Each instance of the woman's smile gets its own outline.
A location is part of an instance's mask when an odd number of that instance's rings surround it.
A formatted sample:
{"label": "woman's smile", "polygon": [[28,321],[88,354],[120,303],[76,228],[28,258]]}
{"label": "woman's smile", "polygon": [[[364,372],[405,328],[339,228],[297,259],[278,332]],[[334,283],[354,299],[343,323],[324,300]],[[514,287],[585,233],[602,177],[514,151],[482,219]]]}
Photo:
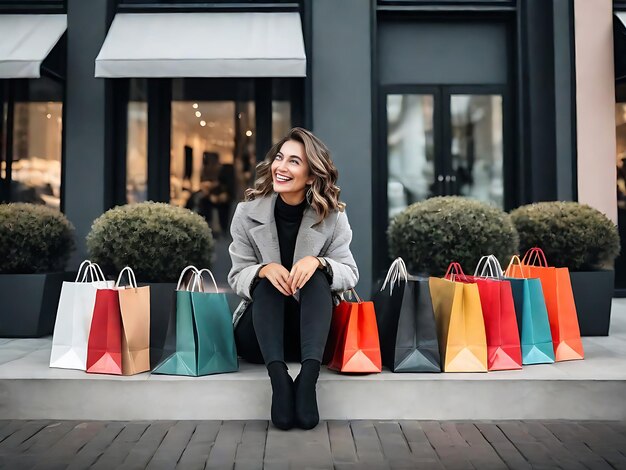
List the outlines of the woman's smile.
{"label": "woman's smile", "polygon": [[275,179],[277,183],[286,183],[290,182],[293,178],[291,176],[277,172],[275,174]]}

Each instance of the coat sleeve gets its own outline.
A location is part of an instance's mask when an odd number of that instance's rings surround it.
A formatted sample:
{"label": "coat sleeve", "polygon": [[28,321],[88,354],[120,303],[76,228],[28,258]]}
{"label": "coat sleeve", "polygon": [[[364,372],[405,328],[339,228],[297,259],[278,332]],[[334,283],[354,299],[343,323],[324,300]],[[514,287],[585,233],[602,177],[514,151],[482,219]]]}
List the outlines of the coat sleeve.
{"label": "coat sleeve", "polygon": [[229,252],[232,262],[232,266],[228,276],[228,281],[230,286],[237,295],[247,300],[251,300],[251,292],[252,286],[258,276],[258,272],[264,265],[259,262],[255,251],[251,243],[243,222],[242,203],[239,203],[236,209],[231,222],[231,230],[232,242],[229,247]]}
{"label": "coat sleeve", "polygon": [[327,250],[324,256],[330,266],[330,270],[332,274],[331,291],[342,292],[355,287],[359,278],[359,274],[357,266],[350,249],[350,245],[352,238],[352,232],[345,212],[339,212],[331,241]]}

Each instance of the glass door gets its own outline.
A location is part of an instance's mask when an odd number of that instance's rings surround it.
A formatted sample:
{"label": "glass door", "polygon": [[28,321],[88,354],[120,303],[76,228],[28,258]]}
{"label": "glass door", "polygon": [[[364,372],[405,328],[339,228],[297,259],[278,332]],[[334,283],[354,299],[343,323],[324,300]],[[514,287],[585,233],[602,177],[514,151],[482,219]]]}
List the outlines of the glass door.
{"label": "glass door", "polygon": [[[381,157],[378,174],[382,181],[376,202],[383,211],[376,211],[379,218],[377,238],[385,245],[385,250],[377,250],[386,261],[386,230],[390,220],[411,204],[435,196],[456,195],[480,200],[508,210],[512,204],[510,179],[511,158],[507,158],[506,96],[504,87],[478,86],[394,86],[383,88],[379,115],[381,120],[379,153]],[[381,266],[387,264],[381,260]]]}

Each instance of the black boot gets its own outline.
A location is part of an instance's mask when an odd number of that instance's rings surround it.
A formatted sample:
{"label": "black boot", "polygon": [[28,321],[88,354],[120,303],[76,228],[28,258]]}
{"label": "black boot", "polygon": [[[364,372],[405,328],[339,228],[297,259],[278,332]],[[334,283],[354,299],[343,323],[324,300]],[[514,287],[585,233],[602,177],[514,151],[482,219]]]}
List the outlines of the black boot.
{"label": "black boot", "polygon": [[267,365],[268,373],[271,381],[272,391],[271,419],[273,424],[278,428],[284,430],[288,430],[292,428],[294,424],[294,385],[285,363],[281,361],[274,361]]}
{"label": "black boot", "polygon": [[306,430],[314,428],[319,422],[319,415],[316,396],[316,385],[320,369],[320,362],[313,359],[303,361],[301,370],[295,382],[295,416],[296,424],[301,428]]}

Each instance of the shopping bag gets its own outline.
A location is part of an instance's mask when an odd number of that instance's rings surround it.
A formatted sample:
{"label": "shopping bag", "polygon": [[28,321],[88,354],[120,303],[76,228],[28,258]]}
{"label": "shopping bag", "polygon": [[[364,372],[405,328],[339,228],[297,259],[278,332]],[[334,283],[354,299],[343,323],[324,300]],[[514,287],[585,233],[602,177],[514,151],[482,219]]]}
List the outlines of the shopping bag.
{"label": "shopping bag", "polygon": [[[238,362],[232,325],[232,316],[224,293],[220,293],[212,273],[207,269],[199,270],[189,265],[181,274],[176,291],[176,308],[169,328],[164,351],[173,350],[152,372],[160,374],[196,376],[238,371]],[[214,293],[205,292],[201,274],[206,272],[210,275],[215,289]],[[184,291],[181,287],[184,275],[190,269],[194,271],[194,281]]]}
{"label": "shopping bag", "polygon": [[522,352],[522,365],[553,363],[555,359],[548,315],[540,279],[536,278],[526,278],[521,266],[521,261],[518,256],[513,256],[505,273],[505,278],[510,282],[513,296]]}
{"label": "shopping bag", "polygon": [[488,371],[522,369],[522,357],[519,332],[517,322],[511,284],[508,280],[504,280],[504,274],[497,258],[493,255],[481,257],[472,279],[478,287],[485,328],[487,343],[487,359]]}
{"label": "shopping bag", "polygon": [[87,362],[86,372],[94,373],[122,375],[121,326],[121,322],[118,290],[113,287],[109,289],[97,289],[94,308],[88,341]]}
{"label": "shopping bag", "polygon": [[[458,263],[452,263],[449,267],[444,278],[430,277],[429,284],[438,332],[440,352],[442,358],[443,372],[487,372],[487,348],[485,328],[478,287],[475,283],[469,282]],[[465,282],[458,282],[458,276]]]}
{"label": "shopping bag", "polygon": [[527,251],[522,260],[523,269],[527,277],[538,277],[541,281],[547,309],[555,354],[555,361],[561,361],[584,359],[584,352],[581,339],[576,308],[568,268],[549,267],[544,252],[539,248],[535,247]]}
{"label": "shopping bag", "polygon": [[[133,270],[129,267],[125,267],[119,274],[116,284],[116,288],[118,292],[122,331],[121,340],[122,364],[122,375],[132,375],[150,370],[150,286],[138,287]],[[125,271],[128,275],[130,285],[126,287],[120,286],[120,282]]]}
{"label": "shopping bag", "polygon": [[441,372],[437,332],[429,286],[428,279],[409,275],[402,258],[397,258],[391,265],[381,286],[376,288],[372,298],[375,309],[381,350],[382,364],[394,372]]}
{"label": "shopping bag", "polygon": [[103,273],[99,266],[86,259],[81,264],[74,282],[63,282],[57,312],[53,336],[50,360],[50,367],[71,369],[86,370],[88,341],[97,290],[99,288],[109,288],[113,286],[113,281],[106,281]]}
{"label": "shopping bag", "polygon": [[358,302],[349,302],[343,299],[334,309],[331,324],[331,332],[328,344],[333,353],[327,368],[345,373],[374,373],[381,372],[382,368],[381,356],[376,319],[373,302],[363,302],[358,296],[353,289],[351,292]]}

